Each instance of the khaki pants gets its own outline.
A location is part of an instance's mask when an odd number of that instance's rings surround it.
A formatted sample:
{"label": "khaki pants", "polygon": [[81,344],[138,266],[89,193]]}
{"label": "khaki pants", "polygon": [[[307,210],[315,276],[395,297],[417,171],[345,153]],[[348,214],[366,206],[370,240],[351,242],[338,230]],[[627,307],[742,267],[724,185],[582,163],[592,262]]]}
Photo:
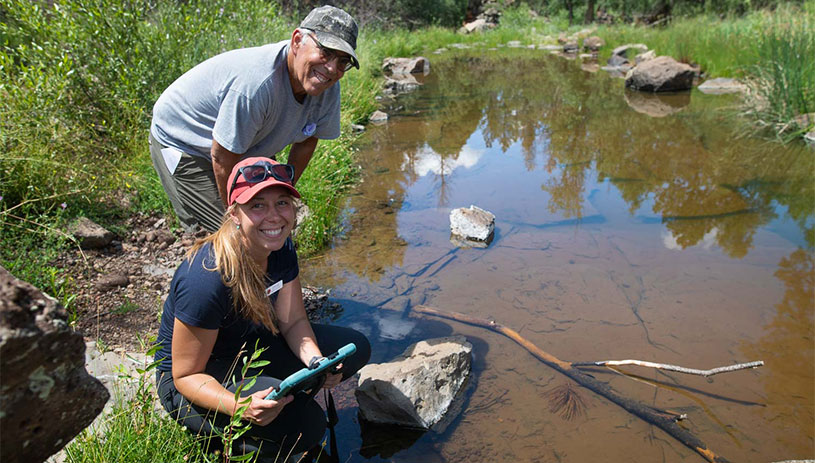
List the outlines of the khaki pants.
{"label": "khaki pants", "polygon": [[150,134],[149,139],[151,158],[162,185],[170,200],[175,212],[185,231],[194,232],[200,227],[212,233],[221,226],[225,210],[217,188],[211,162],[208,159],[183,153],[175,171],[171,174],[168,169],[161,151],[166,147],[159,142]]}

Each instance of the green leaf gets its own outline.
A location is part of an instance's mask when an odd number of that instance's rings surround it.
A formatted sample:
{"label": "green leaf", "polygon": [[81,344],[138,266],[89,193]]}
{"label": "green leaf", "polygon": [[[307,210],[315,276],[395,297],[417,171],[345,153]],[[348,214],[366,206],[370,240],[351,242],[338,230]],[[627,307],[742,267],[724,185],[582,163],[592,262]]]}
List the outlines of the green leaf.
{"label": "green leaf", "polygon": [[249,366],[250,369],[256,369],[264,367],[270,364],[272,362],[265,360],[259,360],[251,363]]}
{"label": "green leaf", "polygon": [[238,456],[232,456],[230,460],[233,461],[237,462],[242,461],[247,461],[254,457],[254,452],[251,452],[246,454]]}
{"label": "green leaf", "polygon": [[256,383],[256,377],[252,377],[246,384],[244,389],[246,389],[247,390],[252,388]]}

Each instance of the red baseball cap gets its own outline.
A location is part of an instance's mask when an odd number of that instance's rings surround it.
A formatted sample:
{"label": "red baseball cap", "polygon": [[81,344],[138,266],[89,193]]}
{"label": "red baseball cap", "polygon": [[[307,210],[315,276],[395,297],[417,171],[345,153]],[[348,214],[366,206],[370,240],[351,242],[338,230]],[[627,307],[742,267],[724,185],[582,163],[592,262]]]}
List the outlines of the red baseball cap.
{"label": "red baseball cap", "polygon": [[300,194],[293,186],[294,168],[287,164],[282,164],[269,158],[261,157],[250,157],[239,161],[233,168],[228,180],[229,192],[229,205],[236,203],[245,204],[259,192],[271,186],[281,186],[287,188],[294,197],[300,198]]}

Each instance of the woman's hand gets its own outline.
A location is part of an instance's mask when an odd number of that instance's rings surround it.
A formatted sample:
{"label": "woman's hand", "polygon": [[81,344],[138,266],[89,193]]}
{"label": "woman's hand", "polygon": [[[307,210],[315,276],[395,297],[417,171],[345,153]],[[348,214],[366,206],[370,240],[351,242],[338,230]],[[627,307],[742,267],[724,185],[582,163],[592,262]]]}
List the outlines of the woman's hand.
{"label": "woman's hand", "polygon": [[272,422],[278,416],[285,406],[293,400],[293,396],[289,395],[285,396],[277,400],[268,400],[264,399],[274,390],[274,386],[267,389],[256,392],[250,396],[251,400],[248,407],[243,414],[242,418],[254,425],[265,426]]}
{"label": "woman's hand", "polygon": [[325,381],[322,388],[328,389],[332,388],[336,386],[341,382],[342,378],[342,364],[338,364],[334,370],[337,373],[327,373]]}

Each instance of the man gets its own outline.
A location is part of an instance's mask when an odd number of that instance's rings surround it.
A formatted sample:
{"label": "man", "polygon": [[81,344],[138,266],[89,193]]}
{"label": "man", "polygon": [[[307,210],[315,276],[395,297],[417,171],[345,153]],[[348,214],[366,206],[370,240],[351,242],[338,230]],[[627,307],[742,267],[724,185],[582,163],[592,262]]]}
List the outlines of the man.
{"label": "man", "polygon": [[288,40],[259,47],[231,50],[202,62],[180,77],[164,91],[154,106],[150,137],[151,158],[165,190],[181,223],[186,230],[193,231],[199,226],[211,232],[219,229],[226,202],[227,179],[233,167],[240,159],[252,156],[274,157],[280,151],[291,144],[288,163],[295,167],[295,184],[311,160],[319,139],[334,139],[340,135],[340,90],[338,82],[351,67],[360,68],[355,52],[358,29],[355,19],[342,10],[329,5],[313,9]]}

